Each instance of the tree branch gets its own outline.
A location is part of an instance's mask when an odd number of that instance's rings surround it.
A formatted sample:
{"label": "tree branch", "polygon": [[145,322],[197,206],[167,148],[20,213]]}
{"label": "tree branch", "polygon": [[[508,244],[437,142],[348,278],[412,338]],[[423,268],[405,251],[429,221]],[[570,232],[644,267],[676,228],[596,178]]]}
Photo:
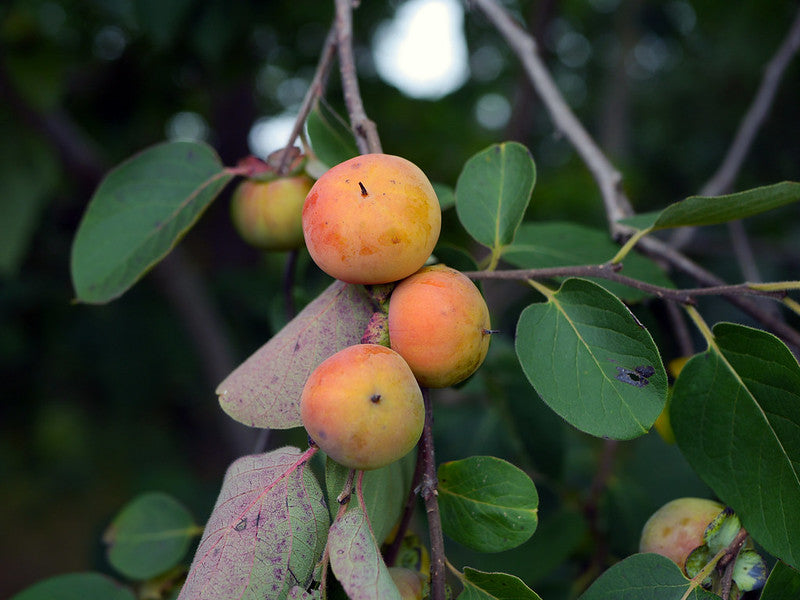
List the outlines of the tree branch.
{"label": "tree branch", "polygon": [[367,117],[360,94],[352,46],[352,23],[351,0],[335,0],[336,16],[335,21],[340,67],[344,98],[347,107],[352,130],[356,138],[357,146],[361,154],[382,152],[380,141],[375,123]]}
{"label": "tree branch", "polygon": [[669,288],[652,284],[619,274],[612,265],[608,264],[532,269],[516,269],[464,272],[471,279],[500,279],[523,280],[530,279],[539,280],[557,277],[598,277],[628,286],[650,294],[656,297],[686,304],[694,304],[697,296],[708,296],[712,295],[727,296],[752,295],[773,298],[779,300],[785,296],[785,290],[764,290],[751,288],[748,283],[729,285],[724,284],[706,287],[679,289]]}
{"label": "tree branch", "polygon": [[772,105],[782,78],[795,53],[800,49],[800,8],[798,8],[795,18],[785,38],[773,57],[768,63],[755,97],[741,122],[727,153],[717,170],[700,190],[700,195],[713,196],[724,194],[730,190],[745,158]]}
{"label": "tree branch", "polygon": [[316,100],[323,95],[327,80],[337,48],[337,30],[334,24],[330,29],[326,38],[315,73],[303,100],[292,130],[277,167],[279,173],[283,174],[289,166],[294,142],[300,134],[307,118]]}
{"label": "tree branch", "polygon": [[419,492],[425,503],[428,523],[431,548],[431,600],[445,600],[446,596],[445,581],[445,555],[443,535],[437,497],[437,487],[438,483],[434,452],[433,433],[433,414],[430,396],[428,388],[423,388],[423,395],[425,406],[425,422],[422,435],[419,444],[419,450],[422,455],[423,467],[422,480],[419,487]]}
{"label": "tree branch", "polygon": [[487,18],[496,28],[517,56],[551,116],[556,127],[571,143],[591,172],[600,189],[611,232],[614,237],[628,229],[617,224],[618,220],[633,214],[632,207],[621,186],[621,175],[605,156],[566,103],[547,69],[538,54],[536,41],[522,27],[512,20],[507,11],[494,0],[473,0]]}

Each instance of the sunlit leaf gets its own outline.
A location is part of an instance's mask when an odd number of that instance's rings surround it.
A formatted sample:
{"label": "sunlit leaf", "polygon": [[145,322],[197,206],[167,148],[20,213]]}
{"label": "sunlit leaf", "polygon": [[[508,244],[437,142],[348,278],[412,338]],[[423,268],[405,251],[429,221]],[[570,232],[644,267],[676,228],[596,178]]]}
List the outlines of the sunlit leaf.
{"label": "sunlit leaf", "polygon": [[329,518],[322,491],[299,449],[286,447],[265,454],[246,456],[235,461],[227,471],[219,497],[207,524],[179,599],[194,600],[228,598],[285,598],[290,588],[298,584],[307,585],[310,581],[314,567],[322,555]]}
{"label": "sunlit leaf", "polygon": [[458,179],[455,190],[457,215],[466,230],[475,240],[496,251],[513,241],[515,233],[521,222],[530,200],[536,177],[535,165],[526,147],[516,142],[507,142],[493,145],[470,158],[465,165]]}
{"label": "sunlit leaf", "polygon": [[494,457],[478,456],[440,464],[438,471],[438,489],[442,526],[448,536],[467,546],[483,552],[498,552],[516,547],[528,539],[534,532],[538,523],[538,495],[534,484],[527,474],[510,463]]}
{"label": "sunlit leaf", "polygon": [[375,308],[361,286],[356,286],[337,281],[332,284],[271,339],[247,359],[222,382],[216,390],[223,410],[231,417],[249,426],[282,429],[300,426],[299,400],[304,385],[311,372],[324,360],[339,350],[359,342],[362,334]]}
{"label": "sunlit leaf", "polygon": [[330,528],[328,542],[331,569],[351,600],[401,600],[400,594],[391,577],[381,555],[365,513],[355,500],[351,500],[348,510],[334,521]]}
{"label": "sunlit leaf", "polygon": [[103,574],[86,572],[88,573],[73,573],[61,575],[42,580],[13,596],[10,600],[135,600],[136,596],[131,590]]}
{"label": "sunlit leaf", "polygon": [[800,183],[787,181],[727,195],[710,197],[704,196],[692,196],[670,205],[661,211],[656,211],[621,220],[621,223],[640,229],[652,228],[656,230],[686,226],[698,226],[719,224],[745,218],[783,206],[800,200]]}
{"label": "sunlit leaf", "polygon": [[675,385],[671,405],[671,419],[678,445],[694,469],[724,503],[732,507],[746,529],[766,550],[793,566],[800,565],[800,367],[788,348],[776,337],[763,331],[729,323],[719,323],[713,329],[715,345],[690,360],[683,369]]}
{"label": "sunlit leaf", "polygon": [[127,160],[108,173],[96,190],[83,216],[72,246],[71,265],[72,279],[78,302],[103,303],[120,296],[166,255],[190,228],[234,175],[225,170],[214,150],[203,143],[183,141],[156,145]]}
{"label": "sunlit leaf", "polygon": [[464,588],[457,598],[459,600],[542,600],[535,592],[526,586],[522,580],[515,576],[503,573],[486,573],[468,567],[464,569],[462,583]]}
{"label": "sunlit leaf", "polygon": [[521,314],[517,325],[516,351],[524,372],[540,396],[553,410],[578,429],[596,436],[617,439],[630,439],[646,433],[660,413],[666,401],[667,377],[658,351],[649,333],[620,300],[599,285],[580,279],[567,279],[548,302],[529,305]]}
{"label": "sunlit leaf", "polygon": [[678,566],[668,558],[655,554],[635,554],[614,565],[602,574],[578,600],[719,600],[717,596],[697,587],[687,594],[691,583],[681,572]]}
{"label": "sunlit leaf", "polygon": [[191,541],[198,532],[191,514],[185,507],[170,495],[159,492],[150,492],[136,497],[126,505],[114,519],[103,537],[108,546],[109,563],[126,577],[142,580],[153,577],[168,570],[180,562],[188,550]]}

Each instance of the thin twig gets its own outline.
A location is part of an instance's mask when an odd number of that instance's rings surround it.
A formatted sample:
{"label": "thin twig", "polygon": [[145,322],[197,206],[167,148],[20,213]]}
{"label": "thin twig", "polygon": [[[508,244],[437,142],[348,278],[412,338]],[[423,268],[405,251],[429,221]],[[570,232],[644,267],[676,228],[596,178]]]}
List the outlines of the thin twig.
{"label": "thin twig", "polygon": [[431,600],[445,600],[446,596],[445,581],[445,555],[443,535],[437,497],[437,487],[438,483],[436,469],[433,438],[433,417],[432,406],[428,389],[423,387],[423,395],[425,407],[425,423],[419,445],[419,450],[423,457],[424,468],[420,485],[419,492],[425,503],[428,523],[431,548]]}
{"label": "thin twig", "polygon": [[360,94],[352,45],[352,15],[351,0],[336,0],[336,17],[335,21],[336,29],[341,77],[344,97],[348,112],[351,125],[357,144],[360,153],[380,153],[382,150],[375,123],[367,117]]}
{"label": "thin twig", "polygon": [[600,189],[612,235],[616,237],[624,229],[616,223],[620,219],[632,215],[633,211],[629,201],[621,188],[621,174],[609,161],[568,106],[543,62],[538,54],[536,40],[511,18],[505,9],[494,0],[473,0],[473,4],[479,8],[500,33],[517,56],[546,107],[556,127],[571,143],[591,172]]}
{"label": "thin twig", "polygon": [[336,26],[332,25],[325,40],[316,71],[303,100],[293,127],[277,168],[279,173],[284,174],[290,163],[291,153],[295,141],[300,134],[307,118],[316,100],[321,97],[325,89],[328,77],[337,48]]}
{"label": "thin twig", "polygon": [[786,295],[785,291],[767,291],[750,288],[747,283],[680,289],[669,288],[652,284],[619,274],[609,264],[545,268],[535,269],[513,269],[488,271],[473,271],[464,273],[472,279],[536,280],[549,279],[555,277],[597,277],[625,285],[648,293],[659,298],[671,300],[685,304],[695,304],[696,297],[716,295],[722,296],[739,295],[749,295],[773,298],[780,300]]}

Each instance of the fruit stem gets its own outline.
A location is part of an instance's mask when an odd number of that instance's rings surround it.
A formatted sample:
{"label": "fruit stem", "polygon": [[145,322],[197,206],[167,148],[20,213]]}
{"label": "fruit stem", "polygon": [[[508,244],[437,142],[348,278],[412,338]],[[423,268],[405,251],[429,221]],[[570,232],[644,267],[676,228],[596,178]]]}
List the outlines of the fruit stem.
{"label": "fruit stem", "polygon": [[430,394],[428,388],[422,388],[425,410],[425,421],[422,436],[420,440],[420,450],[424,467],[419,489],[425,504],[428,521],[429,533],[431,548],[431,600],[445,600],[446,596],[445,583],[445,556],[443,534],[437,498],[437,486],[438,482],[436,470],[432,427],[433,423],[433,415]]}

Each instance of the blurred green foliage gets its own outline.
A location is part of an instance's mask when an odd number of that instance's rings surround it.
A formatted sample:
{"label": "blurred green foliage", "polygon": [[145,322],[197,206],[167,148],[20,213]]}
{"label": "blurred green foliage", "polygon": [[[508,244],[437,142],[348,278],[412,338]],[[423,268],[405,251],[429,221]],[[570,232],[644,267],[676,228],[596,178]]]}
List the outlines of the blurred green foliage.
{"label": "blurred green foliage", "polygon": [[[248,133],[258,117],[280,114],[298,104],[297,89],[311,80],[334,4],[308,0],[287,2],[10,0],[0,4],[0,376],[3,382],[0,447],[0,561],[4,565],[0,593],[4,597],[44,577],[75,570],[109,571],[99,535],[126,500],[145,490],[161,490],[177,496],[203,523],[213,503],[226,465],[256,444],[256,433],[228,422],[214,396],[215,377],[167,282],[172,272],[160,267],[121,299],[103,307],[73,305],[68,260],[72,237],[93,189],[108,168],[175,131],[175,115],[188,112],[200,117],[201,131],[229,166],[248,153]],[[506,2],[540,38],[540,50],[574,110],[622,171],[626,189],[638,211],[653,209],[697,192],[719,163],[796,8],[792,3],[655,1],[565,0]],[[527,87],[515,57],[478,13],[467,13],[464,23],[474,76],[460,89],[436,101],[411,99],[377,79],[369,52],[371,36],[401,2],[362,2],[353,22],[366,113],[377,123],[385,151],[413,159],[436,181],[452,187],[465,160],[491,143],[514,138],[532,149],[539,177],[527,219],[569,219],[596,226],[604,219],[597,186]],[[524,576],[547,599],[568,593],[580,562],[534,568],[513,561],[548,555],[547,534],[563,542],[558,551],[591,560],[590,536],[577,511],[602,455],[602,443],[574,432],[543,409],[530,386],[521,386],[507,349],[522,299],[513,283],[484,286],[501,330],[484,374],[439,399],[437,441],[440,460],[493,453],[535,473],[541,497],[541,537],[532,537],[530,554],[514,551],[491,558],[503,569]],[[228,218],[227,195],[222,195],[183,242],[178,268],[195,273],[229,342],[232,362],[243,360],[286,321],[282,289],[283,255],[262,257],[238,240]],[[610,486],[598,503],[609,555],[621,557],[635,549],[639,527],[651,510],[675,495],[707,493],[676,450],[650,435],[622,447]],[[794,60],[737,182],[737,189],[800,178],[800,139],[797,135],[800,77]],[[799,272],[798,209],[794,205],[748,222],[765,277]],[[710,228],[694,239],[689,254],[731,281],[739,281],[722,228]],[[488,92],[506,96],[513,109],[506,129],[487,130],[475,120],[475,103]],[[293,295],[298,307],[311,299],[326,283],[302,254]],[[665,353],[673,351],[666,332],[650,312],[641,316]],[[451,561],[489,570],[489,562],[453,545]],[[458,243],[465,238],[451,210],[442,242]],[[328,103],[343,113],[338,77],[330,77]],[[299,433],[273,434],[269,444],[304,441]],[[550,516],[571,523],[569,537],[547,523]],[[650,467],[657,460],[666,466],[656,474]]]}

